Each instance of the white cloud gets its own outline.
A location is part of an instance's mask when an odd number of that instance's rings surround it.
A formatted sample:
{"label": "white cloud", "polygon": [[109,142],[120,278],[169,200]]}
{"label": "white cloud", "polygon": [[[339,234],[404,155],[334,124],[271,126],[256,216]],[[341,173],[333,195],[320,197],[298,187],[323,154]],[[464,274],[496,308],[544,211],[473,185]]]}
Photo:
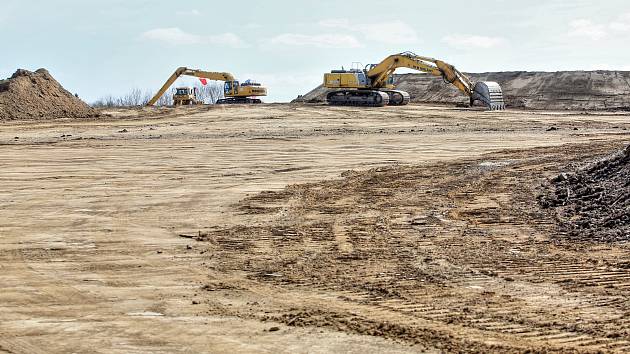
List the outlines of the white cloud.
{"label": "white cloud", "polygon": [[630,13],[626,13],[618,17],[618,19],[611,23],[610,22],[609,28],[614,31],[621,32],[630,32]]}
{"label": "white cloud", "polygon": [[609,28],[615,31],[624,32],[630,31],[630,23],[614,22],[609,25]]}
{"label": "white cloud", "polygon": [[348,19],[343,18],[339,19],[328,19],[320,21],[317,25],[325,29],[334,31],[334,33],[309,34],[287,33],[281,34],[270,39],[270,43],[278,45],[303,46],[312,46],[322,48],[354,48],[363,47],[363,42],[368,41],[395,44],[413,43],[418,41],[418,36],[415,30],[409,25],[401,21],[382,22],[365,24],[359,23],[354,23]]}
{"label": "white cloud", "polygon": [[327,19],[319,21],[319,25],[323,27],[338,28],[346,28],[350,27],[350,23],[349,19],[345,18],[338,18],[336,19]]}
{"label": "white cloud", "polygon": [[233,47],[245,47],[245,44],[239,36],[233,33],[222,33],[224,34],[213,35],[205,37],[206,43],[227,45]]}
{"label": "white cloud", "polygon": [[608,34],[604,25],[594,23],[594,22],[588,19],[579,19],[569,22],[569,36],[574,37],[584,37],[593,40],[598,40],[603,38],[607,36]]}
{"label": "white cloud", "polygon": [[153,29],[145,32],[140,36],[145,39],[160,41],[165,42],[171,44],[199,44],[202,40],[201,36],[196,35],[185,32],[178,28],[160,28],[156,29]]}
{"label": "white cloud", "polygon": [[504,38],[500,37],[492,37],[476,35],[464,34],[452,34],[442,38],[442,41],[455,48],[462,49],[473,49],[478,48],[485,49],[497,47],[503,45],[508,42]]}
{"label": "white cloud", "polygon": [[257,23],[246,23],[248,24],[244,25],[244,28],[249,29],[259,29],[263,27],[261,24]]}
{"label": "white cloud", "polygon": [[598,63],[594,64],[589,64],[580,68],[583,70],[587,70],[591,71],[598,70],[621,71],[630,71],[630,65],[626,64],[622,64],[614,65],[607,63]]}
{"label": "white cloud", "polygon": [[196,9],[193,9],[189,10],[181,10],[176,12],[177,15],[182,16],[200,16],[201,14],[202,13],[198,10]]}
{"label": "white cloud", "polygon": [[568,25],[569,27],[568,36],[585,38],[596,41],[608,38],[614,38],[615,35],[630,33],[630,13],[624,13],[609,21],[607,24],[601,23],[597,23],[590,19],[578,19],[571,21]]}
{"label": "white cloud", "polygon": [[418,41],[418,36],[414,28],[405,22],[397,20],[398,21],[370,23],[368,24],[354,23],[347,19],[327,19],[319,22],[319,25],[326,28],[341,29],[351,32],[361,34],[366,40],[378,42],[397,44],[413,43]]}
{"label": "white cloud", "polygon": [[227,33],[203,36],[189,33],[184,31],[176,27],[171,28],[158,28],[147,31],[141,34],[141,38],[145,39],[158,41],[174,45],[179,44],[185,45],[198,44],[211,44],[224,45],[234,47],[243,47],[245,44],[240,37],[233,33]]}
{"label": "white cloud", "polygon": [[278,45],[299,46],[312,46],[322,48],[356,48],[361,47],[360,43],[354,36],[339,34],[331,34],[309,35],[289,33],[281,34],[270,39],[270,43]]}

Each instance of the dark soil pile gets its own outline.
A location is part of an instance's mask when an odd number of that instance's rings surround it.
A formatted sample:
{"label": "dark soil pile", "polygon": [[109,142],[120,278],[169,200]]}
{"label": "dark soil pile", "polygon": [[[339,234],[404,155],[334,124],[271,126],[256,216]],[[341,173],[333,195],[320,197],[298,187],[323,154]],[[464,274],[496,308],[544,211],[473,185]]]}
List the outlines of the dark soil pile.
{"label": "dark soil pile", "polygon": [[44,69],[40,69],[34,72],[18,69],[10,79],[0,80],[0,120],[39,119],[62,118],[85,118],[99,116],[98,112],[66,90]]}
{"label": "dark soil pile", "polygon": [[552,180],[550,188],[547,193],[539,197],[541,205],[546,208],[555,208],[561,229],[570,237],[575,239],[604,242],[617,242],[630,241],[630,145],[620,152],[608,158],[599,161],[585,168],[569,174],[563,173]]}

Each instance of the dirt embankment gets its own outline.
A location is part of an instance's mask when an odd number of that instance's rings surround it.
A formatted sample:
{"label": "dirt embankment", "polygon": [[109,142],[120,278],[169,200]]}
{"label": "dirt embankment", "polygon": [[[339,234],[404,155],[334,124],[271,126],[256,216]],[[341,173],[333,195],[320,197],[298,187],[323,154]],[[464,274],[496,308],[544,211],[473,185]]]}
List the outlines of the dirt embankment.
{"label": "dirt embankment", "polygon": [[19,68],[9,79],[0,80],[0,120],[38,119],[43,118],[49,119],[54,118],[83,118],[99,116],[98,112],[66,90],[44,68],[33,72]]}
{"label": "dirt embankment", "polygon": [[540,202],[543,207],[553,208],[556,212],[561,228],[569,237],[586,240],[611,242],[620,241],[630,241],[630,145],[618,153],[608,158],[603,159],[573,173],[563,173],[554,178],[546,195],[541,195]]}
{"label": "dirt embankment", "polygon": [[[495,72],[471,74],[467,74],[474,81],[496,81],[502,86],[507,107],[552,110],[607,110],[630,109],[630,72],[622,71],[576,71],[554,72],[519,72]],[[452,85],[443,82],[441,78],[425,74],[404,74],[395,76],[395,82],[398,89],[410,92],[412,102],[423,103],[467,104],[468,98]],[[320,86],[300,98],[303,102],[324,102],[327,90]]]}

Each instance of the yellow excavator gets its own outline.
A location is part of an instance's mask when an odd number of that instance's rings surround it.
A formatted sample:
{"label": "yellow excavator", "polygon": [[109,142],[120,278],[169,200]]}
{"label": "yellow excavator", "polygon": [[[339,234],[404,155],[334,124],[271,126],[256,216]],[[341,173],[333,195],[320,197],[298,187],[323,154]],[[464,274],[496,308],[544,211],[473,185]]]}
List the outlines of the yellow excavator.
{"label": "yellow excavator", "polygon": [[505,108],[501,86],[495,82],[478,82],[474,83],[465,75],[448,63],[428,57],[419,56],[411,52],[404,52],[397,54],[391,55],[378,64],[367,65],[364,69],[334,70],[324,75],[324,87],[331,89],[338,89],[327,94],[327,102],[331,105],[348,105],[357,106],[380,107],[387,105],[405,105],[409,103],[411,97],[407,92],[395,89],[393,82],[393,75],[396,69],[402,67],[416,70],[442,77],[445,82],[452,84],[469,97],[471,106],[478,104],[485,106],[492,110],[501,110]]}
{"label": "yellow excavator", "polygon": [[[196,77],[209,80],[224,81],[224,94],[225,98],[217,100],[216,104],[263,103],[258,97],[267,96],[267,89],[260,84],[249,80],[242,83],[236,80],[232,74],[225,72],[211,72],[183,67],[179,67],[168,79],[156,94],[148,101],[147,106],[153,106],[160,98],[179,77],[183,75]],[[188,88],[178,88],[174,98],[174,104],[194,104],[198,103],[195,90]]]}

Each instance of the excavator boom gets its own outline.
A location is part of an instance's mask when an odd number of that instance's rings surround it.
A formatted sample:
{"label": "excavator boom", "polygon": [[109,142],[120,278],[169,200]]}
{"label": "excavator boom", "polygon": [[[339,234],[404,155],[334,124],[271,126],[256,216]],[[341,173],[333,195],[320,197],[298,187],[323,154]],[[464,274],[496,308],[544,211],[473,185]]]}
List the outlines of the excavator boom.
{"label": "excavator boom", "polygon": [[[348,72],[333,72],[325,75],[324,86],[328,88],[349,88],[361,90],[377,90],[387,93],[389,100],[381,105],[403,105],[409,103],[409,94],[403,91],[393,90],[394,86],[391,79],[396,69],[402,67],[420,71],[442,77],[445,82],[452,84],[469,97],[472,105],[476,102],[480,102],[491,110],[504,109],[504,104],[502,92],[500,86],[494,82],[481,82],[473,83],[468,77],[451,65],[443,61],[428,57],[420,56],[410,52],[405,52],[392,55],[377,64],[367,66],[362,73],[356,70]],[[334,104],[338,102],[344,104],[348,97],[358,95],[348,90],[334,91],[329,94],[329,103]],[[347,75],[356,75],[358,80],[353,80]]]}

